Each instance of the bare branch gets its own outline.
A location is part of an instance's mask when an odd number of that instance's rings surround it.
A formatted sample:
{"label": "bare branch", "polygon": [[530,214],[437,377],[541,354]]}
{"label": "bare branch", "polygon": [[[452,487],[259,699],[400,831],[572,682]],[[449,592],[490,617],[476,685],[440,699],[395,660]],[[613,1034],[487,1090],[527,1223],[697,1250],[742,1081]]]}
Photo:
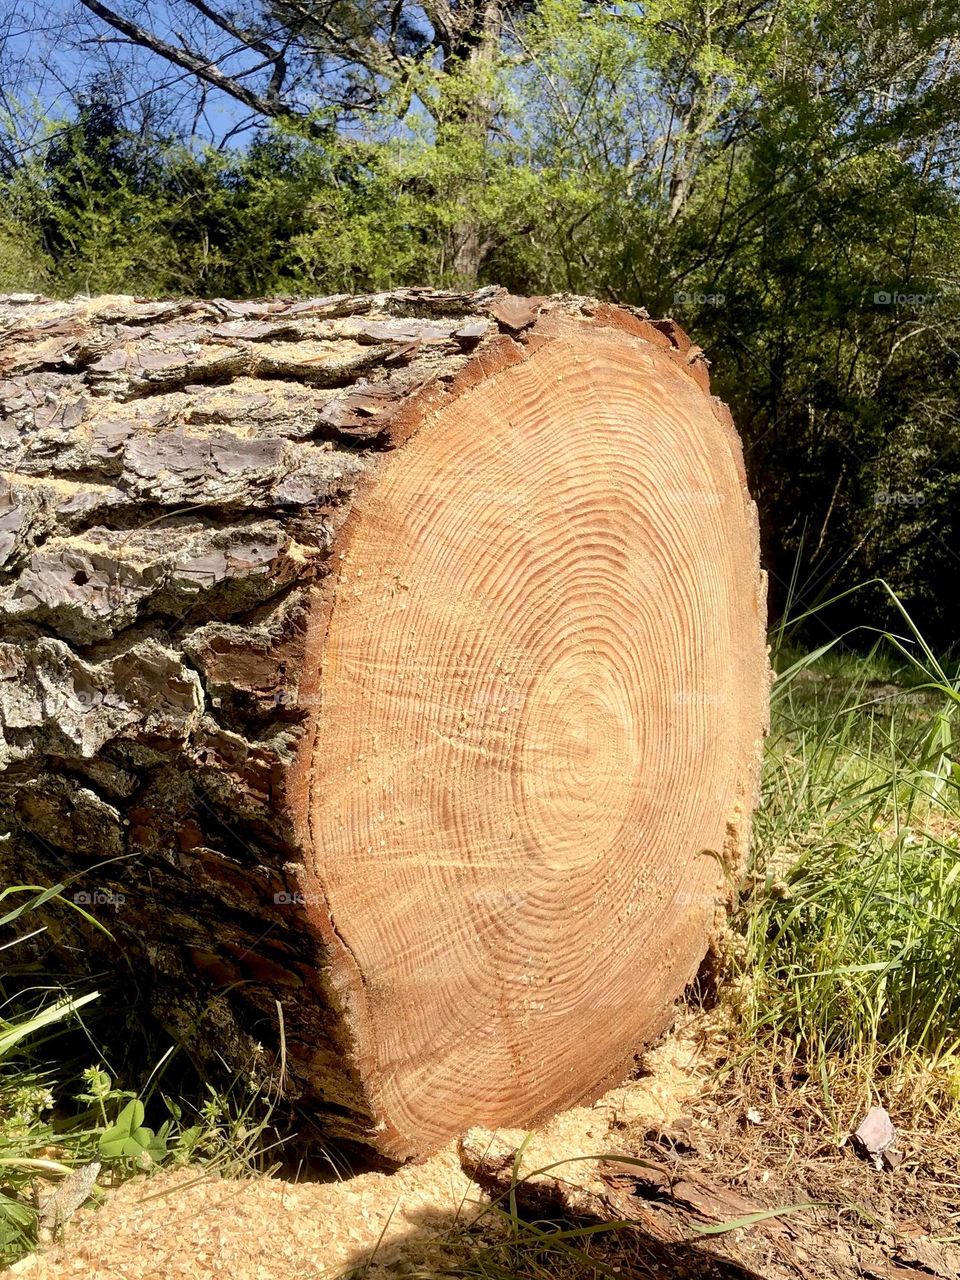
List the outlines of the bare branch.
{"label": "bare branch", "polygon": [[240,27],[228,17],[220,13],[204,0],[187,0],[188,4],[225,32],[241,41],[246,45],[260,53],[273,63],[282,56],[281,52],[273,48],[261,34],[249,28]]}
{"label": "bare branch", "polygon": [[[110,8],[98,0],[80,0],[84,7],[107,24],[138,45],[185,69],[201,81],[219,90],[253,110],[269,118],[284,119],[316,132],[307,116],[295,110],[280,99],[278,93],[270,92],[264,95],[242,83],[238,77],[226,75],[215,64],[188,47],[177,47]],[[269,60],[276,65],[276,51],[271,49]],[[271,89],[276,81],[276,72],[271,81]]]}

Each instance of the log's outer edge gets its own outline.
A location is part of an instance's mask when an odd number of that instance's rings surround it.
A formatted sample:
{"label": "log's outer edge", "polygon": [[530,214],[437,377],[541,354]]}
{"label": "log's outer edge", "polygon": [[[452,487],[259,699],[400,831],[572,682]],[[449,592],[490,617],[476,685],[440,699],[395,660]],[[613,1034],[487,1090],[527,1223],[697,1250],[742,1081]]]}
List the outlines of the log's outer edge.
{"label": "log's outer edge", "polygon": [[[708,398],[738,467],[748,521],[757,533],[756,509],[747,491],[741,444],[728,410],[709,395],[707,360],[675,321],[652,321],[645,311],[567,295],[526,299],[492,287],[462,294],[412,289],[361,297],[233,303],[115,297],[56,302],[45,298],[0,296],[0,380],[13,398],[34,379],[54,411],[62,385],[66,404],[78,388],[90,404],[119,406],[145,396],[190,390],[188,383],[268,376],[295,388],[327,388],[334,403],[371,390],[366,374],[374,367],[390,382],[388,413],[367,418],[339,408],[328,425],[328,447],[354,467],[336,494],[335,510],[298,510],[288,497],[264,509],[283,528],[329,520],[331,543],[325,560],[316,552],[308,565],[289,560],[290,588],[305,605],[303,635],[295,628],[286,640],[296,652],[298,702],[290,707],[289,731],[296,734],[292,764],[285,763],[275,791],[278,820],[291,831],[288,862],[269,868],[269,883],[296,887],[311,847],[307,816],[318,697],[322,697],[324,641],[336,596],[336,563],[388,452],[398,450],[467,391],[506,368],[523,362],[565,328],[617,330],[650,351],[663,369],[696,385]],[[375,1050],[366,1013],[363,979],[325,903],[307,900],[304,909],[315,939],[334,963],[291,1000],[325,1001],[345,1057],[338,1068],[350,1083],[343,1096],[363,1098],[347,1130],[366,1130],[365,1141],[399,1159],[412,1153],[403,1136],[391,1130],[379,1101]],[[361,334],[370,356],[335,372],[340,381],[318,381],[314,366],[274,358],[259,327],[296,325],[336,323]],[[758,726],[757,750],[737,813],[731,815],[729,859],[733,868],[742,865],[759,778],[760,742],[764,726]],[[113,526],[117,488],[87,477],[81,465],[75,487],[94,490],[99,519]],[[200,348],[179,364],[133,360],[132,353],[165,344],[176,353],[177,341]],[[35,460],[28,472],[2,473],[30,494],[55,483]],[[182,640],[168,651],[197,686],[205,716],[212,707]],[[180,505],[142,481],[148,504],[172,516]],[[763,637],[765,580],[759,569],[759,538],[756,534],[758,636]],[[8,632],[19,644],[38,627],[28,619]],[[448,341],[431,337],[431,321],[436,318]],[[768,687],[769,664],[757,672],[758,687]],[[184,940],[180,969],[195,960]],[[297,450],[312,436],[285,436]],[[406,322],[427,337],[403,337]],[[127,510],[138,501],[138,490],[124,497]],[[115,636],[129,646],[134,627]],[[260,977],[269,985],[269,963],[264,960]],[[10,799],[20,784],[9,773]],[[28,430],[22,449],[28,454],[33,442]],[[180,767],[198,767],[188,753]],[[470,317],[458,328],[451,317]]]}
{"label": "log's outer edge", "polygon": [[[488,339],[446,387],[433,384],[413,395],[404,407],[391,443],[398,449],[447,411],[461,395],[511,366],[525,362],[544,343],[571,329],[613,329],[647,346],[666,372],[693,382],[701,390],[727,444],[736,467],[753,548],[758,655],[766,655],[766,574],[761,568],[758,512],[748,487],[741,440],[728,406],[711,394],[705,355],[674,321],[651,322],[643,311],[578,298],[562,297],[557,299],[536,299],[538,317],[519,334],[504,333]],[[321,885],[322,902],[307,894],[311,921],[330,949],[333,984],[350,1016],[357,1066],[375,1122],[371,1137],[379,1151],[401,1161],[427,1154],[396,1129],[383,1108],[375,1037],[367,1007],[363,973],[340,933]],[[723,850],[730,895],[745,866],[750,845],[750,820],[760,792],[763,743],[769,729],[769,691],[772,675],[767,657],[759,658],[755,675],[761,714],[742,787],[729,817],[727,843]],[[319,747],[317,735],[318,712],[315,698],[289,779],[289,793],[302,844],[308,858],[316,847],[310,828],[310,795]],[[351,543],[362,515],[364,494],[377,486],[375,469],[360,478],[350,512],[339,531],[333,555],[342,556]],[[323,603],[312,619],[308,650],[321,655],[335,601],[337,578],[335,569],[322,585]],[[632,1046],[619,1064],[579,1098],[587,1106],[624,1079],[634,1064],[638,1046]],[[673,1016],[673,1004],[664,1007],[655,1035],[663,1033]],[[720,932],[730,901],[718,902],[716,929]],[[535,1124],[552,1114],[549,1107],[528,1116],[524,1123]]]}

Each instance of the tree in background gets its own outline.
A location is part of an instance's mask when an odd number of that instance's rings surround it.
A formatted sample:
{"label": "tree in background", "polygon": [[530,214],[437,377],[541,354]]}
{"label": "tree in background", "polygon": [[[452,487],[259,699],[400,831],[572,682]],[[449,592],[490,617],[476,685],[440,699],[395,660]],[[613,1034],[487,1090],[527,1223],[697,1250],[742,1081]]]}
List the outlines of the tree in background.
{"label": "tree in background", "polygon": [[[304,137],[328,142],[331,122],[382,140],[394,124],[403,125],[410,113],[441,153],[456,152],[462,212],[446,229],[446,254],[452,273],[465,282],[475,280],[488,246],[473,208],[476,188],[486,181],[485,157],[496,117],[495,72],[510,20],[526,9],[525,0],[431,0],[419,5],[397,0],[281,0],[226,6],[204,0],[169,0],[163,7],[78,0],[100,29],[192,77],[199,91],[197,111],[203,112],[210,90],[249,110],[252,121],[274,121]],[[450,200],[450,190],[431,193]]]}
{"label": "tree in background", "polygon": [[[465,285],[496,279],[519,291],[576,290],[673,313],[710,350],[716,388],[732,405],[744,434],[778,608],[792,585],[801,608],[876,574],[887,576],[944,642],[953,640],[959,564],[952,540],[957,469],[958,51],[960,19],[926,0],[665,0],[618,5],[579,0],[477,0],[419,5],[282,0],[226,6],[201,0],[169,0],[165,5],[77,0],[87,77],[64,120],[48,124],[41,145],[24,148],[13,130],[0,150],[0,273],[7,286],[247,294],[348,291],[419,282]],[[845,627],[855,615],[836,607],[824,625]]]}

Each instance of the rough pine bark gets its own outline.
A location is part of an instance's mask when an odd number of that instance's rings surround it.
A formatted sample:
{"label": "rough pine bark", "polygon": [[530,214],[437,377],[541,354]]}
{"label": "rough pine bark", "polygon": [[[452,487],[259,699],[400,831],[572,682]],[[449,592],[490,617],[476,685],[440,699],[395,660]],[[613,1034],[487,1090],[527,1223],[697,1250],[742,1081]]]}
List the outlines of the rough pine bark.
{"label": "rough pine bark", "polygon": [[51,963],[90,965],[98,948],[118,947],[146,986],[159,1017],[197,1053],[277,1088],[329,1137],[366,1144],[395,1159],[423,1152],[473,1124],[518,1124],[602,1089],[668,1021],[672,1004],[702,960],[745,846],[765,722],[768,675],[755,515],[730,414],[709,394],[704,356],[672,322],[578,298],[520,299],[490,287],[463,295],[422,289],[294,302],[0,299],[0,808],[9,835],[0,846],[3,881],[57,884],[109,924],[115,943],[87,930],[76,911],[54,913],[43,941]]}

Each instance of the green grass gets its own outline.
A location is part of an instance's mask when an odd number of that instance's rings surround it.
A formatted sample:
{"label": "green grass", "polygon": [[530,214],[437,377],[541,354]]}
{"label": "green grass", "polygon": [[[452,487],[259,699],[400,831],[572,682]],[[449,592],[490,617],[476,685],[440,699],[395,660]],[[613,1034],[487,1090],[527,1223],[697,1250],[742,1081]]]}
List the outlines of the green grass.
{"label": "green grass", "polygon": [[[52,1179],[69,1173],[74,1159],[80,1161],[90,1146],[90,1135],[77,1126],[70,1145],[61,1145],[50,1117],[55,1105],[52,1074],[37,1068],[34,1060],[53,1031],[99,997],[95,991],[72,997],[46,987],[31,987],[15,998],[0,985],[0,1267],[13,1261],[34,1243],[38,1218],[29,1196],[34,1182],[41,1175]],[[13,952],[29,931],[30,912],[58,892],[54,889],[46,891],[33,886],[9,886],[0,891],[0,947],[6,980]]]}
{"label": "green grass", "polygon": [[60,1180],[93,1160],[101,1165],[100,1184],[114,1185],[136,1172],[189,1163],[201,1164],[207,1173],[247,1174],[271,1171],[276,1154],[269,1138],[272,1103],[236,1081],[225,1091],[202,1085],[188,1099],[166,1097],[160,1086],[176,1050],[168,1046],[145,1079],[119,1084],[92,1026],[83,1026],[84,1017],[100,1005],[99,992],[69,993],[55,981],[36,974],[28,961],[18,965],[15,961],[37,929],[32,912],[51,899],[92,919],[57,886],[46,889],[30,886],[9,886],[0,891],[0,956],[4,961],[0,983],[0,1269],[34,1248],[39,1231],[38,1198],[51,1194]]}
{"label": "green grass", "polygon": [[[903,1083],[916,1071],[927,1081],[927,1102],[945,1111],[956,1107],[960,1092],[960,769],[955,758],[955,725],[960,699],[956,685],[906,621],[906,638],[882,637],[873,652],[854,666],[819,653],[791,661],[775,654],[780,673],[774,691],[762,803],[755,819],[754,856],[739,922],[747,941],[743,988],[744,1038],[763,1044],[772,1042],[816,1068],[828,1095],[835,1080],[854,1081],[867,1098],[895,1076]],[[885,688],[894,673],[904,693]]]}

